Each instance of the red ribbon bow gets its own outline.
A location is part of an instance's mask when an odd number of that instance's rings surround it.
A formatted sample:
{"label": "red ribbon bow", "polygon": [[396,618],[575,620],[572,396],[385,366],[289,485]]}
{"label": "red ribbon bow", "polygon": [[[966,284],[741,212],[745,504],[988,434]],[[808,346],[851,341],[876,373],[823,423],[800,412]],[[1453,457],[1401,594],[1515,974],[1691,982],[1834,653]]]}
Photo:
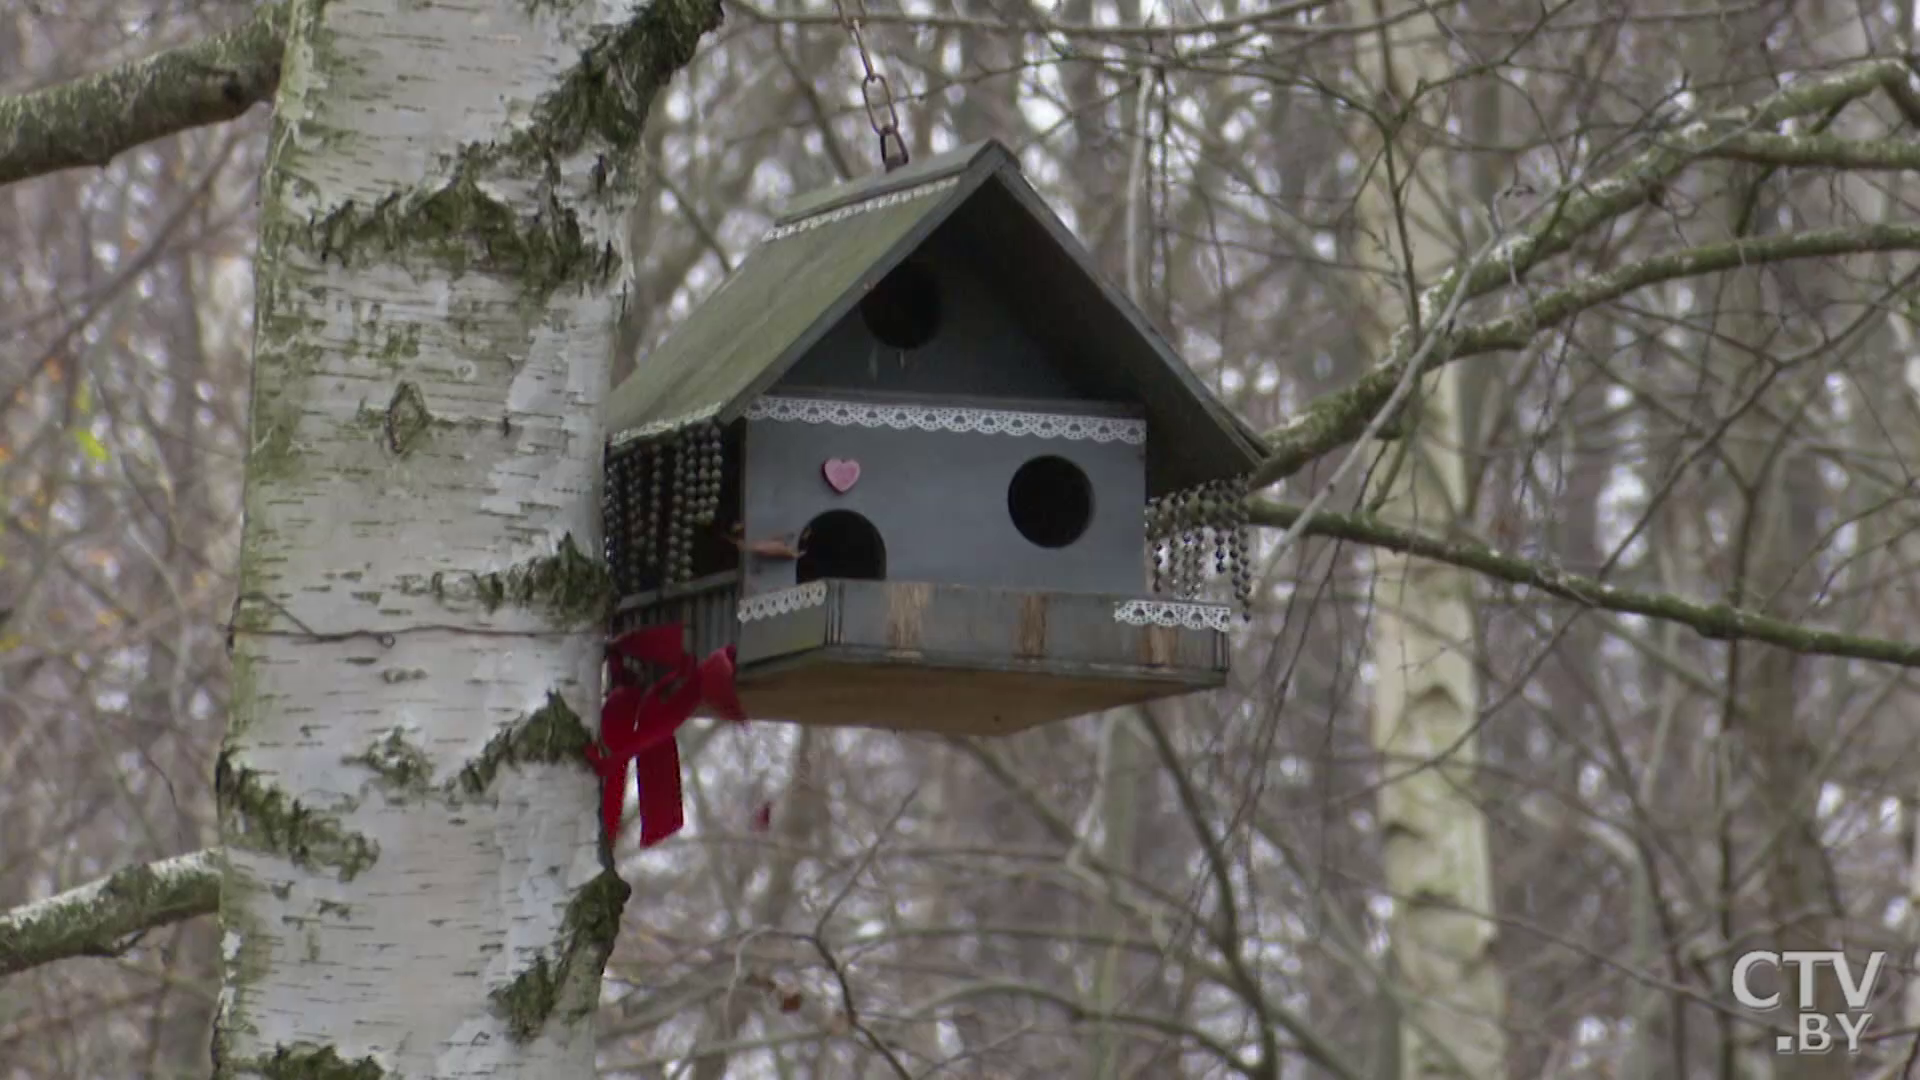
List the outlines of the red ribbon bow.
{"label": "red ribbon bow", "polygon": [[[676,833],[684,824],[680,770],[675,732],[704,701],[720,716],[738,722],[746,719],[733,686],[735,648],[729,645],[698,661],[684,649],[680,623],[644,627],[611,642],[608,659],[612,686],[602,710],[600,745],[588,747],[586,755],[602,780],[602,816],[610,845],[619,835],[628,761],[634,763],[638,784],[642,847],[649,847]],[[627,667],[626,660],[669,668],[671,673],[646,687]]]}

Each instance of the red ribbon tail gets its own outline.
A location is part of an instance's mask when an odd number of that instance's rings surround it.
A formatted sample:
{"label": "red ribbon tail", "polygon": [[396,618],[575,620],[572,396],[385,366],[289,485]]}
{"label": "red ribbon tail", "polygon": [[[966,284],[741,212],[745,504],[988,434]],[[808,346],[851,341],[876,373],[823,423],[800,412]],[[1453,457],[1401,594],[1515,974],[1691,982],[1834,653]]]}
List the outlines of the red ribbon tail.
{"label": "red ribbon tail", "polygon": [[627,755],[627,749],[637,738],[640,721],[647,695],[643,689],[633,686],[621,686],[613,689],[607,696],[603,705],[600,738],[605,747],[616,756]]}
{"label": "red ribbon tail", "polygon": [[684,824],[680,764],[676,740],[668,739],[638,756],[634,761],[638,783],[641,824],[639,843],[642,848],[654,845],[678,832]]}
{"label": "red ribbon tail", "polygon": [[744,722],[747,718],[734,684],[735,670],[735,646],[729,645],[723,649],[714,651],[700,666],[699,673],[704,698],[718,717],[736,722]]}
{"label": "red ribbon tail", "polygon": [[[641,826],[640,845],[648,848],[677,833],[684,825],[680,762],[674,733],[705,702],[719,717],[741,723],[747,718],[734,686],[736,650],[730,645],[699,661],[685,651],[682,626],[671,623],[641,628],[609,643],[609,661],[614,670],[613,685],[602,707],[601,748],[590,748],[588,755],[602,779],[602,813],[609,837],[617,840],[625,794],[626,761],[633,760],[638,785]],[[671,673],[644,689],[621,666],[623,659],[669,669]]]}

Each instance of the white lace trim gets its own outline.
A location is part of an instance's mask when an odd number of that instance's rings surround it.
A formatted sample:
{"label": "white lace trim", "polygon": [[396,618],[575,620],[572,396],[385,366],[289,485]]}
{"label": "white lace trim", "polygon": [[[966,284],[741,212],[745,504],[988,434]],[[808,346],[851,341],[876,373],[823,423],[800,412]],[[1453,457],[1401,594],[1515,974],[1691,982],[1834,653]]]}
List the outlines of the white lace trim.
{"label": "white lace trim", "polygon": [[798,586],[743,598],[738,604],[737,615],[740,622],[747,622],[791,613],[824,604],[827,597],[827,585],[825,581],[816,581]]}
{"label": "white lace trim", "polygon": [[915,187],[889,193],[851,204],[775,227],[764,235],[762,243],[771,242],[868,212],[902,204],[912,200],[946,191],[957,185],[959,177],[951,177]]}
{"label": "white lace trim", "polygon": [[1116,604],[1114,614],[1116,622],[1142,626],[1149,625],[1195,629],[1210,629],[1229,632],[1232,608],[1228,605],[1204,603],[1137,600],[1131,600]]}
{"label": "white lace trim", "polygon": [[754,401],[745,414],[749,419],[848,426],[1039,437],[1143,445],[1146,438],[1146,421],[1140,419],[934,406],[864,403],[804,398],[763,397]]}

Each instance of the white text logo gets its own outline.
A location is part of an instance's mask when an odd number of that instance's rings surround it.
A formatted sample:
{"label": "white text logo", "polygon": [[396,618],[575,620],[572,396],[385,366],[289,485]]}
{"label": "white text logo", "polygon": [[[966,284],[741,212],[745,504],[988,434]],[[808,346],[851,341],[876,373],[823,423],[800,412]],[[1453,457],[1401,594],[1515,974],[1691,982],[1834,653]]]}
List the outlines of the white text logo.
{"label": "white text logo", "polygon": [[1787,968],[1797,968],[1799,1002],[1815,1002],[1820,966],[1831,966],[1849,1011],[1830,1015],[1813,1011],[1797,1012],[1795,1033],[1778,1035],[1775,1046],[1780,1053],[1825,1053],[1835,1047],[1835,1027],[1843,1035],[1848,1053],[1859,1053],[1859,1037],[1873,1017],[1866,1010],[1886,955],[1881,952],[1870,953],[1864,972],[1855,975],[1848,957],[1837,951],[1756,951],[1741,955],[1732,970],[1732,993],[1742,1006],[1764,1013],[1781,1007],[1781,994],[1777,991],[1764,995],[1756,994],[1748,982],[1755,967],[1765,964],[1779,970],[1784,981]]}

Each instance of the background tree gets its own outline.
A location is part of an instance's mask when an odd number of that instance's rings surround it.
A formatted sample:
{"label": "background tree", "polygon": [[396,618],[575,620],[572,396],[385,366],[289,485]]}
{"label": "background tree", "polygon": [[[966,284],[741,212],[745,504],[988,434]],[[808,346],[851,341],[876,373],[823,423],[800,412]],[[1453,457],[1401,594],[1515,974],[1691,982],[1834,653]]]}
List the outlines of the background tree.
{"label": "background tree", "polygon": [[[1444,5],[1067,3],[1016,7],[956,2],[873,10],[864,35],[900,90],[916,155],[994,135],[1232,404],[1272,437],[1260,616],[1238,636],[1235,685],[1217,694],[984,743],[778,728],[689,730],[691,828],[665,849],[616,854],[635,891],[603,988],[598,1060],[603,1075],[1372,1076],[1401,1056],[1383,1032],[1434,1026],[1406,1006],[1408,913],[1454,911],[1506,986],[1497,1032],[1507,1076],[1763,1077],[1783,1014],[1748,1015],[1728,995],[1731,958],[1749,948],[1813,942],[1914,955],[1916,573],[1910,548],[1920,367],[1912,358],[1911,132],[1920,104],[1906,59],[1913,12],[1829,4]],[[235,594],[242,361],[250,180],[261,166],[265,125],[258,115],[128,150],[107,168],[15,183],[5,226],[26,258],[0,288],[8,349],[1,587],[7,811],[0,888],[20,902],[213,842],[207,777],[230,705],[221,628]],[[852,47],[828,4],[735,4],[641,135],[621,364],[632,362],[720,282],[787,195],[873,168]],[[188,1037],[211,1009],[216,942],[203,921],[168,924],[123,949],[126,923],[69,934],[26,960],[98,949],[0,982],[0,1045],[32,1075],[195,1067]],[[1408,554],[1407,578],[1469,574],[1472,672],[1448,671],[1464,741],[1429,759],[1374,741],[1382,687],[1432,678],[1379,647],[1397,633],[1464,636],[1392,597],[1402,570],[1386,553]],[[71,5],[0,22],[39,68],[4,89],[26,91],[241,22],[241,10]],[[1406,891],[1393,851],[1404,830],[1447,827],[1401,809],[1413,784],[1444,779],[1453,821],[1483,821],[1491,893]],[[1883,974],[1858,1075],[1904,1076],[1914,1050],[1910,962]],[[1391,495],[1433,454],[1459,457],[1458,506]],[[188,441],[206,509],[191,512],[149,449]],[[191,438],[162,406],[193,387]],[[162,257],[195,269],[170,293]]]}

